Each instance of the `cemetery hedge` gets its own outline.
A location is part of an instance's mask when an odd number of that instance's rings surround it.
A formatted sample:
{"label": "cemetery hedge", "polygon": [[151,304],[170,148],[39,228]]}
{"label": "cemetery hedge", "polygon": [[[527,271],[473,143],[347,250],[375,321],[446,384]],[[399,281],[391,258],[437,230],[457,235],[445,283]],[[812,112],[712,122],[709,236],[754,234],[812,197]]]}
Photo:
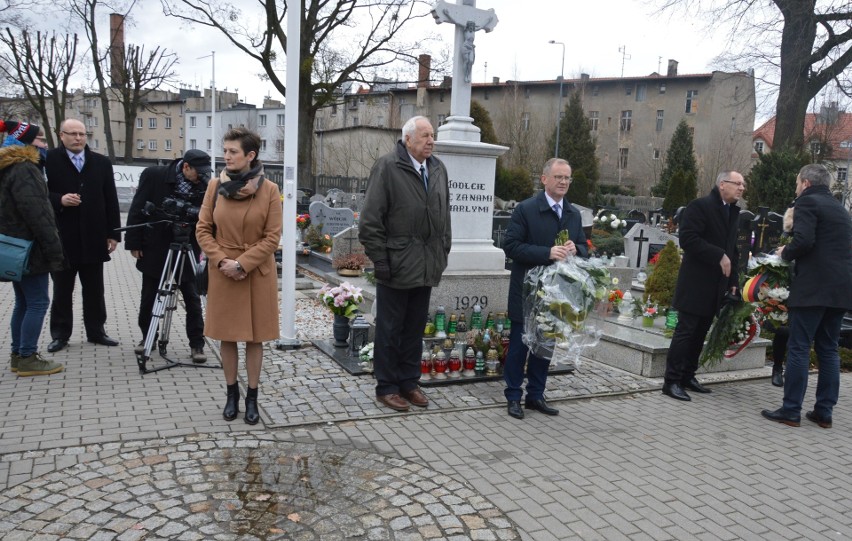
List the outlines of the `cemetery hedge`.
{"label": "cemetery hedge", "polygon": [[596,255],[601,256],[605,253],[611,257],[624,254],[624,239],[622,234],[618,231],[609,231],[597,228],[593,228],[591,234],[591,240],[596,249]]}
{"label": "cemetery hedge", "polygon": [[658,261],[645,284],[645,292],[643,298],[646,301],[650,300],[658,304],[661,308],[671,306],[676,286],[681,260],[678,247],[670,239],[659,253]]}

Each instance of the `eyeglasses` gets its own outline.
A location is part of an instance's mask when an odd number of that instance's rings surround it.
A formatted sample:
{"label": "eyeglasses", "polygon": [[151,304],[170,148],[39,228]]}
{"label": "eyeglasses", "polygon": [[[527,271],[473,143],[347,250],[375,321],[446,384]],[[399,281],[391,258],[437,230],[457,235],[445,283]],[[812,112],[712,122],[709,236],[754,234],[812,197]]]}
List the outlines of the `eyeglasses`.
{"label": "eyeglasses", "polygon": [[745,188],[746,186],[746,184],[742,182],[736,182],[729,180],[723,180],[722,182],[734,184],[741,187]]}
{"label": "eyeglasses", "polygon": [[73,132],[61,131],[61,133],[72,137],[85,137],[87,133],[83,132]]}
{"label": "eyeglasses", "polygon": [[573,181],[571,176],[561,175],[552,175],[552,178],[556,179],[558,181],[564,181],[569,182]]}

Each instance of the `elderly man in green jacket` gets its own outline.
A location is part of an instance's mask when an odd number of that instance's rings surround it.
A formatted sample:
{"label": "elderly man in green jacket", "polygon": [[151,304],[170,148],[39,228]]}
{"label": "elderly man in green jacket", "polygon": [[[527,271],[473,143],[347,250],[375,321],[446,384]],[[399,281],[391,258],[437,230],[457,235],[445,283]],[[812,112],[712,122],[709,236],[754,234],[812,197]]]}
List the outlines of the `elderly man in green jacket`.
{"label": "elderly man in green jacket", "polygon": [[446,267],[452,239],[450,218],[448,177],[445,165],[432,155],[434,144],[434,131],[429,120],[420,115],[407,120],[402,129],[402,139],[398,141],[394,150],[378,159],[371,170],[368,187],[359,225],[359,238],[375,267],[377,309],[374,354],[374,373],[377,381],[376,394],[379,402],[396,411],[407,411],[410,404],[420,407],[428,407],[428,399],[419,388],[421,341],[427,318],[432,287],[437,286]]}

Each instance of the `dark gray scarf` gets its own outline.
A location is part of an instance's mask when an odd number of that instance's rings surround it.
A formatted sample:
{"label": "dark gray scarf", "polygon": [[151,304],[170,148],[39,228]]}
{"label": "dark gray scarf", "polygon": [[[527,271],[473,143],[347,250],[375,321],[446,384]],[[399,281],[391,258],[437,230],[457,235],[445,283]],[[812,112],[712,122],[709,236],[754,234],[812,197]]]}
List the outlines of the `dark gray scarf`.
{"label": "dark gray scarf", "polygon": [[226,175],[231,180],[220,184],[217,192],[224,197],[229,198],[239,199],[238,193],[250,180],[258,176],[262,172],[263,168],[262,164],[258,161],[257,165],[246,172],[242,173],[232,173],[225,170]]}

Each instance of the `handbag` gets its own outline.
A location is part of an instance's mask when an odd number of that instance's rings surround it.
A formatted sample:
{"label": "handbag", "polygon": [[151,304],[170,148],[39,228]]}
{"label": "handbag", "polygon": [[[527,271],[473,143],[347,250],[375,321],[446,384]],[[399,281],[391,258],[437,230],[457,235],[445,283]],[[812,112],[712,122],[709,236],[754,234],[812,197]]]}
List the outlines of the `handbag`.
{"label": "handbag", "polygon": [[20,281],[24,275],[28,272],[28,263],[33,241],[18,238],[0,234],[0,280],[7,281]]}

